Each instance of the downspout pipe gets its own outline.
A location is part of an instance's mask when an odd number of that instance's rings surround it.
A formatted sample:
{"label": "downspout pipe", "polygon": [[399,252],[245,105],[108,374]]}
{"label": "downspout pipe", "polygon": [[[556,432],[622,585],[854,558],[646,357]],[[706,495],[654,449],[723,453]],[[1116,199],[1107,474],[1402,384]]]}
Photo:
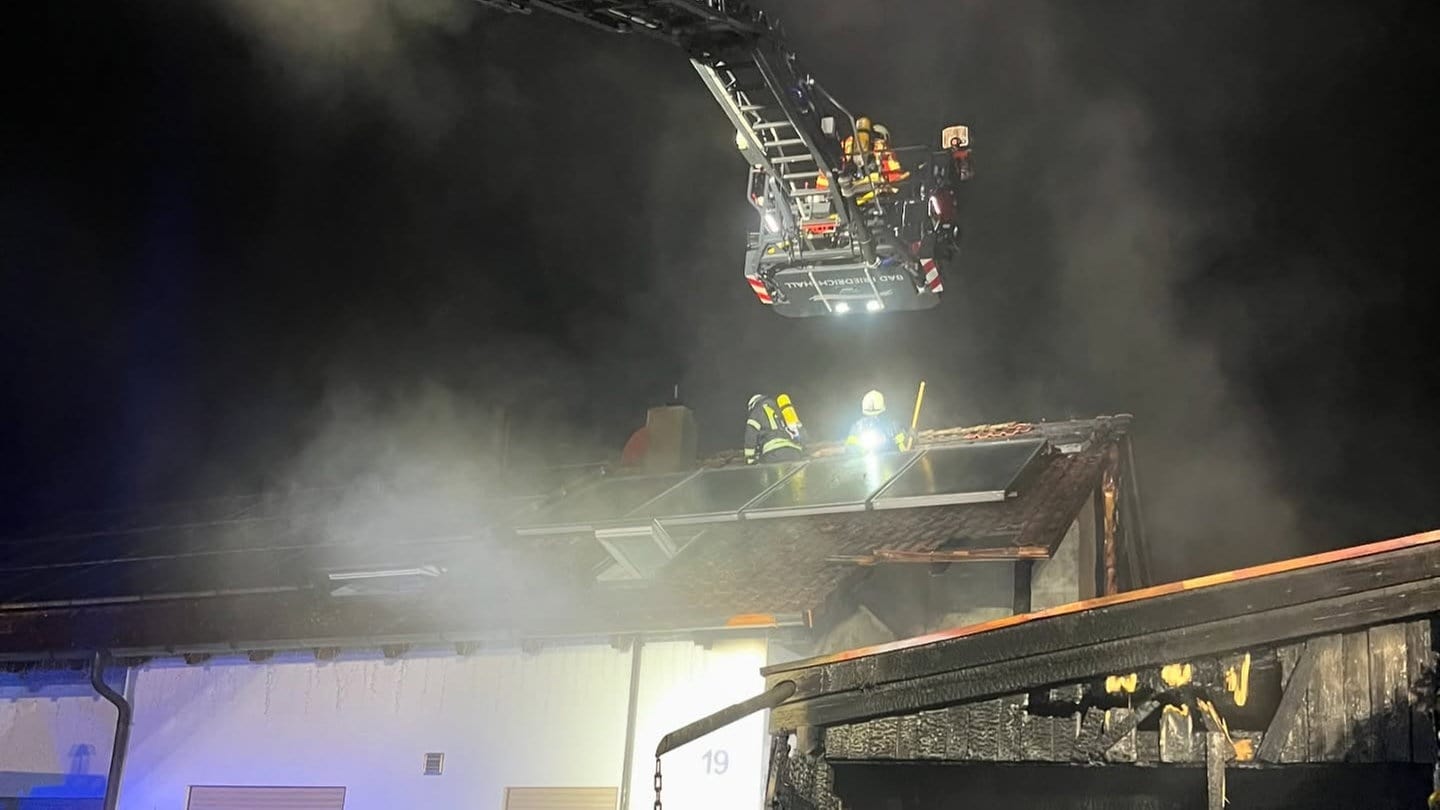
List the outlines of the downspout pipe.
{"label": "downspout pipe", "polygon": [[133,714],[132,706],[121,693],[110,687],[104,680],[104,669],[110,658],[105,651],[96,651],[90,673],[90,683],[98,694],[116,707],[117,717],[103,805],[104,810],[116,810],[124,764],[127,752]]}
{"label": "downspout pipe", "polygon": [[631,773],[633,766],[642,657],[644,643],[643,638],[636,636],[632,643],[630,676],[625,740],[623,753],[620,790],[619,810],[628,810],[631,790]]}

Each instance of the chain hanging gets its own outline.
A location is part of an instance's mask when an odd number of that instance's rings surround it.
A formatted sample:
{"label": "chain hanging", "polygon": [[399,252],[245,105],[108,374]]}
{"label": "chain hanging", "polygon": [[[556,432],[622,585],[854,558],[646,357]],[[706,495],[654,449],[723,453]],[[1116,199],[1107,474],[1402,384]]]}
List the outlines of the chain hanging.
{"label": "chain hanging", "polygon": [[653,782],[654,792],[655,797],[653,806],[654,810],[662,810],[662,802],[661,798],[663,778],[662,780],[661,758],[657,757],[655,763],[655,770]]}

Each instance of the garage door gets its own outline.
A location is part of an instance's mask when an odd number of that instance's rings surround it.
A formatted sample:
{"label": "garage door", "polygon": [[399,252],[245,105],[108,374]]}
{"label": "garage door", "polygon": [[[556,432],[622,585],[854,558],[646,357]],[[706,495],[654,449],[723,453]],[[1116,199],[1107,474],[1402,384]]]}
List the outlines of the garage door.
{"label": "garage door", "polygon": [[268,787],[246,786],[191,786],[186,810],[343,810],[346,789],[342,787]]}
{"label": "garage door", "polygon": [[505,810],[615,810],[618,802],[618,788],[506,788]]}

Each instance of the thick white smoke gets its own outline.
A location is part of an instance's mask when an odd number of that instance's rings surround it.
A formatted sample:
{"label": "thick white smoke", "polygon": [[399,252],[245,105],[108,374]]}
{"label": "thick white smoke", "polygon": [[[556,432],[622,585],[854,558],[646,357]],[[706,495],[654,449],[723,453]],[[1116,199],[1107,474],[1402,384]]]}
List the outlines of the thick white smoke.
{"label": "thick white smoke", "polygon": [[448,131],[467,94],[504,91],[503,87],[476,88],[460,85],[452,68],[445,65],[435,47],[464,35],[474,23],[478,4],[456,0],[216,0],[236,26],[261,43],[260,53],[270,54],[278,79],[303,93],[323,111],[326,105],[337,105],[353,93],[368,94],[381,102],[422,137],[436,138]]}

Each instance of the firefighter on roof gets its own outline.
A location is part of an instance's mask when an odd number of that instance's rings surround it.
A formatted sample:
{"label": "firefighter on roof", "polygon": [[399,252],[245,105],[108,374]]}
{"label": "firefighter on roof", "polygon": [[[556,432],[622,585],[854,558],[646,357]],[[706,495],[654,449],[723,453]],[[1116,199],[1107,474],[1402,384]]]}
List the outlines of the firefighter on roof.
{"label": "firefighter on roof", "polygon": [[761,394],[755,394],[750,399],[744,442],[744,454],[746,463],[799,461],[803,456],[802,446],[799,442],[802,428],[787,395],[781,395],[786,407],[782,407],[776,400]]}
{"label": "firefighter on roof", "polygon": [[862,418],[855,422],[845,442],[848,453],[875,454],[897,452],[904,449],[908,443],[908,435],[886,413],[884,395],[877,390],[871,390],[862,397]]}

